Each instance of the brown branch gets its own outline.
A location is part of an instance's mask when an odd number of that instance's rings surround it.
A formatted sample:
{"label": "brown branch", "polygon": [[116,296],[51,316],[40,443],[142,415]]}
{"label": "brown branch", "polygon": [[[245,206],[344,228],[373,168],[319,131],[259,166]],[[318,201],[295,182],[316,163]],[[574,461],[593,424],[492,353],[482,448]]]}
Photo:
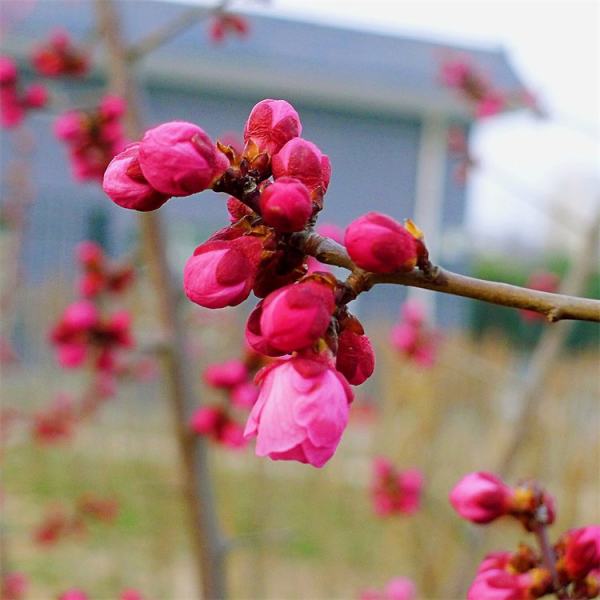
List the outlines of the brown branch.
{"label": "brown branch", "polygon": [[[225,544],[219,531],[211,480],[208,468],[207,448],[204,440],[193,437],[187,425],[190,414],[197,405],[189,363],[185,350],[187,346],[185,330],[177,304],[177,294],[167,261],[166,240],[159,215],[155,213],[143,213],[139,218],[141,238],[155,293],[157,304],[158,320],[162,329],[162,361],[167,384],[165,394],[172,413],[182,472],[182,485],[191,523],[192,543],[202,597],[213,600],[225,598]],[[124,97],[127,103],[126,122],[127,135],[132,139],[139,138],[143,130],[138,100],[138,92],[121,33],[118,15],[113,0],[95,0],[99,33],[103,38],[107,56],[107,70],[109,85],[114,92]]]}
{"label": "brown branch", "polygon": [[135,62],[162,45],[189,27],[204,19],[209,17],[214,14],[225,11],[231,0],[222,0],[214,6],[199,6],[188,9],[160,28],[152,32],[133,45],[127,50],[126,57],[129,62]]}
{"label": "brown branch", "polygon": [[600,301],[597,300],[544,292],[498,282],[483,280],[451,272],[437,266],[433,267],[430,276],[417,269],[407,273],[377,274],[366,272],[360,269],[353,263],[344,247],[334,241],[312,232],[296,234],[293,238],[294,244],[321,262],[345,268],[353,272],[346,283],[355,295],[368,290],[375,284],[389,283],[421,288],[443,293],[465,297],[515,308],[532,310],[545,315],[550,322],[569,319],[600,322]]}

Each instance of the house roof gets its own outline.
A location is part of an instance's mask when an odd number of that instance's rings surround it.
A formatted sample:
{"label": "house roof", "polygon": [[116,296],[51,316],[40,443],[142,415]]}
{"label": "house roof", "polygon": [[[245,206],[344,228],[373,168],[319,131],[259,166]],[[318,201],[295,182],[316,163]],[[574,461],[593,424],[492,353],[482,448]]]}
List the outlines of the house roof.
{"label": "house roof", "polygon": [[[441,61],[449,53],[469,56],[501,89],[512,91],[524,88],[502,50],[485,50],[445,45],[393,35],[387,35],[266,16],[247,15],[252,33],[244,39],[229,39],[218,46],[211,42],[206,32],[206,22],[193,26],[150,54],[143,62],[143,75],[149,83],[197,90],[201,89],[237,95],[302,98],[304,102],[363,112],[398,114],[432,112],[467,118],[465,106],[453,92],[440,85],[438,74]],[[21,53],[55,27],[64,27],[79,39],[89,36],[94,26],[93,1],[53,0],[46,2],[37,2],[30,13],[11,27],[4,44],[10,50]],[[178,3],[149,0],[118,0],[126,39],[134,42],[190,8]],[[1,0],[0,9],[8,16],[24,0]]]}

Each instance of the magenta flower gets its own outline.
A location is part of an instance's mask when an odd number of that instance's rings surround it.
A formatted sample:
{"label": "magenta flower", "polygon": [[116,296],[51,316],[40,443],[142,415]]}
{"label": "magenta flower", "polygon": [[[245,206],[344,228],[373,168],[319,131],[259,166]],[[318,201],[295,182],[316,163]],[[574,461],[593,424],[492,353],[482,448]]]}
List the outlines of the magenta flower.
{"label": "magenta flower", "polygon": [[409,579],[405,577],[396,577],[389,581],[385,588],[381,591],[374,589],[363,590],[360,596],[360,600],[416,600],[416,588],[413,582]]}
{"label": "magenta flower", "polygon": [[292,106],[284,100],[265,99],[254,106],[245,125],[244,134],[244,140],[247,145],[251,141],[256,147],[258,153],[265,152],[271,156],[275,154],[290,140],[299,136],[303,130],[298,114]]}
{"label": "magenta flower", "polygon": [[296,179],[288,177],[282,177],[272,184],[265,188],[260,197],[260,208],[262,217],[265,223],[282,232],[291,232],[300,231],[304,229],[313,211],[313,207],[309,192],[305,185]]}
{"label": "magenta flower", "polygon": [[144,600],[143,595],[137,590],[129,588],[122,591],[120,595],[119,600]]}
{"label": "magenta flower", "polygon": [[21,600],[26,594],[29,583],[28,578],[23,573],[17,572],[9,572],[4,574],[1,582],[0,591],[0,597],[4,600]]}
{"label": "magenta flower", "polygon": [[89,600],[88,594],[79,589],[72,589],[65,592],[60,595],[59,600]]}
{"label": "magenta flower", "polygon": [[220,308],[237,305],[247,298],[253,287],[262,249],[262,243],[258,238],[250,236],[243,236],[232,240],[217,240],[205,242],[197,248],[184,267],[184,289],[186,294],[191,301],[208,308]]}
{"label": "magenta flower", "polygon": [[12,85],[16,83],[18,79],[18,71],[17,66],[14,60],[6,56],[0,56],[0,86],[7,86]]}
{"label": "magenta flower", "polygon": [[453,489],[450,494],[450,502],[461,517],[472,522],[480,524],[486,524],[508,513],[511,507],[512,490],[499,478],[489,472],[474,472],[463,477]]}
{"label": "magenta flower", "polygon": [[88,57],[84,53],[74,46],[67,31],[63,30],[56,30],[50,37],[50,38],[37,48],[35,50],[32,57],[32,63],[36,71],[40,74],[47,77],[72,76],[82,76],[87,72],[89,65]]}
{"label": "magenta flower", "polygon": [[103,181],[103,191],[120,207],[142,211],[149,211],[157,209],[165,203],[170,197],[159,192],[150,185],[142,173],[139,163],[139,143],[133,143],[128,146],[111,160],[104,174]]}
{"label": "magenta flower", "polygon": [[152,187],[164,194],[171,196],[187,196],[210,188],[214,181],[222,175],[229,165],[225,155],[218,150],[208,135],[199,127],[191,123],[180,121],[171,121],[146,131],[139,147],[139,161],[143,175]]}
{"label": "magenta flower", "polygon": [[23,97],[23,103],[28,108],[42,108],[48,103],[48,90],[43,84],[33,84],[25,89]]}
{"label": "magenta flower", "polygon": [[346,230],[344,242],[350,256],[357,266],[371,272],[380,273],[391,273],[397,271],[410,271],[415,267],[417,260],[417,250],[414,238],[402,225],[390,217],[376,212],[370,212],[360,217],[351,223]]}
{"label": "magenta flower", "polygon": [[324,358],[312,356],[295,356],[289,359],[281,359],[264,368],[257,376],[257,381],[260,385],[259,397],[250,414],[244,433],[246,438],[257,437],[256,455],[267,456],[274,460],[294,460],[320,468],[333,456],[348,421],[348,406],[354,397],[346,380]]}
{"label": "magenta flower", "polygon": [[331,166],[328,156],[323,154],[316,145],[302,138],[297,137],[287,142],[272,159],[272,170],[275,180],[285,177],[292,177],[301,181],[308,189],[312,193],[319,190],[322,195],[327,191],[331,174]]}
{"label": "magenta flower", "polygon": [[518,573],[509,572],[505,570],[495,569],[490,569],[478,573],[470,587],[467,593],[467,600],[528,600],[533,597],[530,590],[538,583],[532,572]]}
{"label": "magenta flower", "polygon": [[[330,323],[335,306],[334,292],[331,286],[319,281],[309,279],[293,284],[287,285],[273,292],[263,300],[254,311],[260,314],[260,339],[277,351],[286,353],[303,349],[311,345],[324,335]],[[249,343],[253,346],[253,338],[248,338]],[[260,347],[254,347],[257,351],[261,352]]]}
{"label": "magenta flower", "polygon": [[190,420],[190,427],[192,431],[198,435],[205,436],[217,443],[233,449],[239,449],[245,447],[247,442],[243,434],[243,427],[233,419],[225,409],[215,406],[204,406],[197,409],[193,414]]}
{"label": "magenta flower", "polygon": [[230,400],[233,405],[242,408],[252,408],[258,398],[259,393],[259,389],[253,382],[245,382],[238,385],[231,390]]}
{"label": "magenta flower", "polygon": [[373,463],[373,482],[371,491],[374,509],[377,515],[382,517],[394,514],[403,514],[410,515],[416,512],[420,506],[423,484],[423,475],[416,469],[410,469],[403,471],[397,470],[389,459],[382,457],[377,457]]}

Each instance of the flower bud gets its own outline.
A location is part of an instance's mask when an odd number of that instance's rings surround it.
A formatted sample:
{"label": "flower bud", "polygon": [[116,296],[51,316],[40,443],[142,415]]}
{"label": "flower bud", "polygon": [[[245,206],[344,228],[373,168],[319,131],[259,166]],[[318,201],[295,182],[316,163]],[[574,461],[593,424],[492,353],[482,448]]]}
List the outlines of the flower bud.
{"label": "flower bud", "polygon": [[217,407],[204,406],[197,409],[193,414],[190,420],[190,426],[193,432],[200,435],[211,435],[216,431],[222,418],[222,411]]}
{"label": "flower bud", "polygon": [[489,569],[477,574],[467,593],[467,600],[519,600],[537,597],[546,593],[532,595],[532,589],[546,586],[550,575],[546,571],[539,569],[520,574],[498,569]]}
{"label": "flower bud", "polygon": [[238,385],[232,389],[230,398],[233,405],[242,408],[252,408],[258,397],[259,389],[253,382],[245,382]]}
{"label": "flower bud", "polygon": [[485,472],[475,472],[464,476],[453,489],[450,495],[450,502],[461,517],[472,522],[480,524],[488,523],[507,513],[510,509],[511,489],[495,475]]}
{"label": "flower bud", "polygon": [[312,213],[313,208],[311,199],[308,190],[304,184],[294,178],[284,177],[279,179],[274,183],[265,188],[260,197],[260,207],[262,216],[265,223],[282,232],[296,232],[304,229]]}
{"label": "flower bud", "polygon": [[30,108],[41,108],[46,105],[48,98],[48,92],[46,87],[41,84],[32,84],[26,89],[23,98],[24,105]]}
{"label": "flower bud", "polygon": [[62,317],[62,321],[65,325],[74,330],[87,330],[96,326],[99,321],[99,312],[96,306],[91,301],[83,300],[71,304],[67,307]]}
{"label": "flower bud", "polygon": [[104,252],[101,246],[96,242],[88,240],[84,240],[77,245],[75,252],[77,260],[85,269],[92,269],[96,270],[101,268],[104,261]]}
{"label": "flower bud", "polygon": [[336,359],[336,369],[344,375],[350,384],[355,385],[360,385],[365,381],[373,374],[375,363],[375,357],[371,343],[367,335],[357,333],[349,329],[343,329],[338,338],[338,347]]}
{"label": "flower bud", "polygon": [[197,248],[184,267],[184,289],[187,296],[192,302],[208,308],[220,308],[238,305],[248,297],[253,286],[260,259],[262,244],[258,238],[250,236],[244,236],[231,240],[219,240],[206,242]]}
{"label": "flower bud", "polygon": [[16,64],[14,60],[8,57],[4,56],[0,56],[0,86],[5,86],[14,85],[18,78],[18,72]]}
{"label": "flower bud", "polygon": [[558,547],[562,555],[559,562],[560,570],[564,571],[570,580],[580,580],[585,578],[589,572],[596,569],[600,569],[600,526],[589,526],[571,530],[564,534],[559,542]]}
{"label": "flower bud", "polygon": [[133,143],[128,146],[111,160],[104,174],[103,183],[103,191],[120,207],[142,211],[149,211],[157,209],[168,200],[169,196],[159,192],[150,185],[142,173],[138,160],[140,143]]}
{"label": "flower bud", "polygon": [[283,352],[290,352],[302,349],[310,346],[324,335],[330,323],[335,306],[334,291],[328,284],[312,280],[306,280],[299,283],[286,286],[270,294],[262,304],[262,312],[260,320],[260,332],[269,345]]}
{"label": "flower bud", "polygon": [[256,451],[257,456],[268,456],[274,460],[294,460],[321,468],[333,455],[348,421],[348,406],[354,397],[344,377],[320,357],[295,356],[289,359],[282,359],[266,367],[255,378],[260,385],[259,397],[249,416],[244,433],[246,438],[257,436]]}
{"label": "flower bud", "polygon": [[244,363],[240,360],[231,360],[222,363],[218,363],[210,365],[204,371],[203,376],[205,383],[211,387],[220,388],[233,388],[248,380],[248,371]]}
{"label": "flower bud", "polygon": [[284,100],[265,99],[254,106],[245,125],[244,138],[245,143],[253,142],[259,153],[265,152],[271,156],[277,153],[285,143],[301,134],[302,128],[299,115],[291,105]]}
{"label": "flower bud", "polygon": [[273,156],[272,163],[272,169],[273,175],[276,180],[282,177],[292,177],[301,181],[311,193],[319,189],[323,195],[328,187],[331,174],[331,166],[328,156],[324,155],[316,145],[304,139],[296,137],[285,144],[278,153]]}
{"label": "flower bud", "polygon": [[159,125],[145,133],[139,148],[139,162],[144,176],[153,188],[164,194],[172,196],[186,196],[208,189],[216,179],[220,177],[229,166],[227,159],[215,146],[207,134],[199,127],[191,123],[179,121],[174,121]]}
{"label": "flower bud", "polygon": [[394,514],[414,514],[420,506],[423,484],[423,475],[418,469],[411,469],[401,471],[397,470],[387,458],[379,457],[374,460],[373,467],[373,473],[374,477],[371,492],[375,512],[382,517]]}
{"label": "flower bud", "polygon": [[417,253],[414,238],[402,225],[390,217],[376,212],[370,212],[360,217],[351,223],[346,230],[344,243],[353,261],[361,268],[376,273],[391,273],[397,271],[410,271],[415,267],[417,260]]}

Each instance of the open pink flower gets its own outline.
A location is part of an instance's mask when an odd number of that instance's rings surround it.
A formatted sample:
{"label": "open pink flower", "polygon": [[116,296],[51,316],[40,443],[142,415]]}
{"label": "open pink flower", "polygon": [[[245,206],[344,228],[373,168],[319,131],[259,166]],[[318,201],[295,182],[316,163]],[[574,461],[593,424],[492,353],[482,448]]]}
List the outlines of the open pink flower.
{"label": "open pink flower", "polygon": [[258,238],[250,236],[243,236],[232,240],[215,240],[206,242],[197,247],[193,255],[187,262],[184,268],[184,290],[189,299],[195,303],[208,308],[220,308],[238,305],[247,298],[253,288],[262,250],[262,243]]}
{"label": "open pink flower", "polygon": [[170,197],[159,192],[148,183],[141,170],[138,159],[139,153],[139,143],[133,143],[128,146],[111,160],[104,174],[103,181],[103,191],[120,207],[142,211],[149,211],[157,209],[165,203]]}
{"label": "open pink flower", "polygon": [[255,145],[258,152],[265,152],[271,156],[275,154],[290,140],[299,136],[302,131],[302,126],[297,112],[286,100],[265,99],[254,106],[245,125],[244,140],[247,145],[250,141]]}
{"label": "open pink flower", "polygon": [[417,469],[410,469],[403,471],[397,470],[389,459],[383,457],[379,457],[374,460],[373,467],[374,478],[371,490],[375,513],[381,516],[388,516],[394,514],[412,514],[418,510],[420,506],[423,484],[423,475]]}
{"label": "open pink flower", "polygon": [[148,130],[144,135],[139,147],[139,161],[143,175],[153,188],[168,196],[187,196],[210,188],[214,181],[222,175],[229,165],[227,158],[220,152],[207,134],[199,126],[183,121],[172,121]]}
{"label": "open pink flower", "polygon": [[491,473],[483,472],[475,472],[467,475],[458,482],[451,492],[450,497],[450,502],[461,517],[472,522],[480,524],[486,524],[508,513],[511,507],[512,490],[499,478]]}
{"label": "open pink flower", "polygon": [[415,267],[417,260],[417,250],[414,237],[399,223],[390,217],[377,212],[370,212],[353,221],[346,230],[344,242],[350,256],[356,265],[368,271],[379,273],[391,273],[397,271],[410,271]]}
{"label": "open pink flower", "polygon": [[244,433],[247,438],[257,436],[256,455],[267,456],[274,460],[294,460],[321,468],[333,455],[348,421],[348,406],[354,397],[345,379],[323,358],[311,356],[294,356],[293,358],[279,360],[264,368],[257,376],[257,382],[261,385],[258,399],[251,412]]}

